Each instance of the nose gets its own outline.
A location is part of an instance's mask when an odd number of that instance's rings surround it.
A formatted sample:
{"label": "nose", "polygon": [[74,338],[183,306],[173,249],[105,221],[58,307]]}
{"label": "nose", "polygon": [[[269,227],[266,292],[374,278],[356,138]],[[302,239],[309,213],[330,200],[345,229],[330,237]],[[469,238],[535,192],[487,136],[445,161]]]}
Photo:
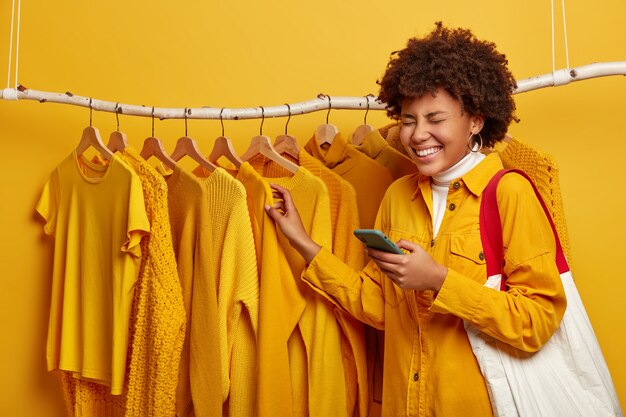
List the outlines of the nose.
{"label": "nose", "polygon": [[415,143],[419,143],[424,141],[429,138],[429,133],[427,129],[425,127],[423,123],[416,123],[416,124],[410,137],[411,142]]}

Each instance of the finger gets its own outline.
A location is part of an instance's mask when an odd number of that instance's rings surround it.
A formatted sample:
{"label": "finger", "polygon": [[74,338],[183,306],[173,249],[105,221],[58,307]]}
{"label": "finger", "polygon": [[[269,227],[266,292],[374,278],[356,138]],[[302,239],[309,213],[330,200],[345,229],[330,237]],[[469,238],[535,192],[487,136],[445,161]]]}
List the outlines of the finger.
{"label": "finger", "polygon": [[294,207],[294,204],[290,193],[289,190],[283,187],[273,183],[269,183],[270,187],[280,193],[285,206],[285,210],[287,211]]}
{"label": "finger", "polygon": [[419,245],[413,242],[403,239],[402,239],[397,242],[396,241],[396,245],[402,249],[406,250],[409,252],[413,252],[419,248]]}
{"label": "finger", "polygon": [[366,250],[369,256],[374,259],[384,262],[399,262],[403,260],[402,255],[396,254],[391,253],[372,248],[367,248]]}

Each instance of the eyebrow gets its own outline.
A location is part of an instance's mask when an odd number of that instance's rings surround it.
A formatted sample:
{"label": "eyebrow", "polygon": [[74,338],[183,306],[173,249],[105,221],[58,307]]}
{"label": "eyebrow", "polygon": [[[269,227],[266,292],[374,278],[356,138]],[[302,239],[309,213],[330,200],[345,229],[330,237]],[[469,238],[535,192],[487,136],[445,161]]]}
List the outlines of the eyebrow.
{"label": "eyebrow", "polygon": [[[425,116],[426,118],[430,118],[442,115],[446,115],[450,113],[446,111],[434,111],[429,113],[428,112]],[[401,118],[408,118],[413,119],[417,118],[414,115],[407,113],[403,114],[401,114]]]}

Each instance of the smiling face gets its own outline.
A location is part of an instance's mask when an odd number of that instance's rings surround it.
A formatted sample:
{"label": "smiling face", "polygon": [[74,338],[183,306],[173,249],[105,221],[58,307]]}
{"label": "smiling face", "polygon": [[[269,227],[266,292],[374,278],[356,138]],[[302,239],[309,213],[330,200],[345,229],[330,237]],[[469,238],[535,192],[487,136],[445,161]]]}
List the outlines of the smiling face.
{"label": "smiling face", "polygon": [[452,96],[445,89],[437,89],[433,94],[428,93],[416,98],[407,98],[403,100],[401,108],[401,119],[400,138],[410,157],[416,164],[421,174],[429,176],[434,176],[450,168],[470,152],[468,144],[471,135],[479,133],[485,120],[480,116],[472,116],[463,110],[461,101]]}

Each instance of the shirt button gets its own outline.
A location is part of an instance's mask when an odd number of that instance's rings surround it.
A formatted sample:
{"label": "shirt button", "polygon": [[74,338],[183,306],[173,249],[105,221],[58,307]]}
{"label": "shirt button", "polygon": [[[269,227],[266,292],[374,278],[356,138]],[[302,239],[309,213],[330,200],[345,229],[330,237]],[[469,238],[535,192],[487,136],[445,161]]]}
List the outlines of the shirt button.
{"label": "shirt button", "polygon": [[456,209],[456,205],[454,203],[450,203],[449,208],[450,211],[454,211]]}
{"label": "shirt button", "polygon": [[433,247],[435,243],[435,242],[434,238],[432,241],[431,239],[430,246]]}
{"label": "shirt button", "polygon": [[460,182],[456,181],[453,184],[453,188],[455,189],[459,189],[460,187]]}
{"label": "shirt button", "polygon": [[414,381],[418,381],[419,377],[419,375],[416,371],[416,373],[414,373],[413,378]]}

